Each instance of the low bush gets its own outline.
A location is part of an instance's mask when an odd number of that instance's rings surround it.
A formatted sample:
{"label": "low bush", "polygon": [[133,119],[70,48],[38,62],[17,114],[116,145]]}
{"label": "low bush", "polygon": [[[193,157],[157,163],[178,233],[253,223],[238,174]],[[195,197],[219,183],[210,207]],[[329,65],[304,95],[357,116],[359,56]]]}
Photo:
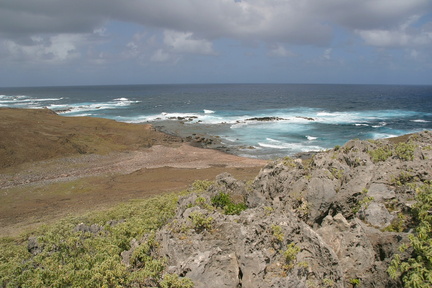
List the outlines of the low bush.
{"label": "low bush", "polygon": [[405,287],[432,287],[432,201],[432,184],[427,184],[418,189],[416,197],[417,201],[413,208],[413,216],[416,226],[414,230],[414,233],[409,235],[409,244],[401,246],[401,251],[411,251],[409,259],[404,259],[398,254],[395,255],[391,262],[388,272],[393,279],[400,278],[404,284]]}
{"label": "low bush", "polygon": [[284,269],[287,270],[289,270],[293,268],[296,262],[297,256],[301,249],[294,243],[291,243],[287,245],[287,248],[284,252],[283,250],[283,254],[285,261]]}
{"label": "low bush", "polygon": [[[157,243],[151,236],[132,253],[129,265],[122,263],[122,252],[131,249],[131,239],[141,239],[144,235],[148,235],[165,224],[174,216],[179,194],[171,194],[128,203],[102,213],[95,213],[80,217],[69,218],[52,225],[41,227],[30,235],[22,236],[18,238],[4,238],[0,240],[0,287],[141,287],[149,285],[167,287],[191,287],[188,280],[180,279],[176,282],[168,276],[163,278],[163,272],[166,266],[166,260],[156,256]],[[173,286],[169,283],[179,282],[184,286]],[[86,229],[92,226],[96,229]]]}
{"label": "low bush", "polygon": [[386,161],[386,160],[393,155],[392,150],[388,147],[382,147],[372,150],[369,151],[369,155],[370,155],[372,160],[374,163],[382,161]]}
{"label": "low bush", "polygon": [[214,221],[213,217],[209,216],[208,217],[203,214],[199,212],[195,211],[190,214],[190,217],[192,221],[193,227],[197,232],[201,232],[205,230],[210,230],[212,227]]}
{"label": "low bush", "polygon": [[211,201],[213,206],[219,208],[223,209],[224,213],[227,215],[237,215],[241,213],[243,211],[247,209],[247,205],[243,203],[234,203],[231,198],[229,194],[221,192],[216,195],[216,196],[212,197]]}
{"label": "low bush", "polygon": [[415,146],[416,145],[410,142],[408,143],[400,143],[396,145],[395,150],[395,154],[399,159],[407,161],[412,161],[414,158]]}

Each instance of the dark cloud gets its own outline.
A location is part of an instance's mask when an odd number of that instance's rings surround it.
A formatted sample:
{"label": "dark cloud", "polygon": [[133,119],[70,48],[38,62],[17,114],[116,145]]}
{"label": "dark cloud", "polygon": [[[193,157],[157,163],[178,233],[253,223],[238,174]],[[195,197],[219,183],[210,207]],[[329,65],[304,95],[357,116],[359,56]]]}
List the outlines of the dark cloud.
{"label": "dark cloud", "polygon": [[221,0],[187,0],[179,1],[157,0],[131,0],[127,1],[109,0],[31,0],[3,0],[0,6],[0,33],[9,38],[26,35],[49,33],[88,33],[110,20],[132,22],[146,26],[185,32],[191,32],[199,37],[211,40],[218,38],[230,38],[242,40],[253,40],[318,45],[327,44],[332,38],[331,27],[340,25],[353,30],[390,29],[398,25],[412,15],[430,11],[432,3],[428,0],[375,0],[353,1],[332,0],[326,1],[315,0],[291,1],[251,0],[247,1]]}

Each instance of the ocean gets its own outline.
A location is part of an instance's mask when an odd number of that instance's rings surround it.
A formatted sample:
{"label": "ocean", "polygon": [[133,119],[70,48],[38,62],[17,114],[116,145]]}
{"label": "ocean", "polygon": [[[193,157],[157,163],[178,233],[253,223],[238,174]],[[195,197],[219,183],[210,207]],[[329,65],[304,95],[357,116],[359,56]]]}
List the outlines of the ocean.
{"label": "ocean", "polygon": [[163,126],[165,131],[174,134],[181,134],[181,129],[191,134],[206,134],[220,138],[221,146],[228,147],[232,153],[242,156],[254,158],[269,159],[293,155],[300,152],[319,151],[342,145],[351,139],[373,139],[390,137],[432,129],[432,86],[374,85],[291,84],[184,84],[176,85],[79,86],[65,87],[0,88],[0,107],[33,108],[47,108],[67,117],[87,116],[107,118],[130,123],[150,123],[156,126]]}

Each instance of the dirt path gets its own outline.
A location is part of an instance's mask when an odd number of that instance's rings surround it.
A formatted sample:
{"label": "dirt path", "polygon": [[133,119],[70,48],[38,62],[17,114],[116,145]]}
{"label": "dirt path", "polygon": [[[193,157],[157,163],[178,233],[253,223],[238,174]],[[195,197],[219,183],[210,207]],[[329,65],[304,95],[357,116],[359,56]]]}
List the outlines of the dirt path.
{"label": "dirt path", "polygon": [[266,165],[267,161],[263,160],[245,158],[223,153],[219,151],[199,148],[184,143],[179,147],[172,147],[157,145],[150,148],[136,151],[122,152],[116,152],[109,155],[101,155],[93,154],[41,161],[35,163],[25,164],[15,168],[11,171],[0,175],[0,189],[6,189],[24,185],[35,184],[49,184],[61,181],[69,181],[85,177],[115,174],[127,174],[140,169],[147,168],[158,168],[165,167],[195,169],[218,167],[236,168],[243,167],[254,167]]}

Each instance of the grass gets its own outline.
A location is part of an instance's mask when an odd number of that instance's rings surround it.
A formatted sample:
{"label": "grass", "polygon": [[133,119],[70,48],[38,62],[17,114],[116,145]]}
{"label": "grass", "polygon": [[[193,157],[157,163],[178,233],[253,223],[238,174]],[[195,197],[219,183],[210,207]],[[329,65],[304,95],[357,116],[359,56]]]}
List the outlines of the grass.
{"label": "grass", "polygon": [[179,141],[179,140],[153,130],[147,125],[123,123],[112,120],[87,117],[62,117],[47,109],[20,109],[0,108],[0,147],[4,147],[0,151],[0,169],[9,167],[24,163],[80,154],[106,154],[113,151],[121,151],[149,147],[155,144],[163,144],[167,141]]}
{"label": "grass", "polygon": [[[127,287],[153,285],[163,287],[192,287],[190,280],[173,275],[165,275],[166,259],[157,256],[158,245],[152,233],[165,224],[173,217],[177,204],[179,194],[177,193],[127,203],[105,212],[89,214],[81,217],[73,217],[64,219],[54,224],[41,227],[30,234],[14,238],[0,238],[0,287]],[[131,249],[131,239],[143,239],[147,239],[133,251],[129,265],[122,263],[122,252]],[[100,227],[97,232],[81,231],[75,228],[82,223],[87,226],[96,225]],[[32,245],[28,240],[30,236]]]}

